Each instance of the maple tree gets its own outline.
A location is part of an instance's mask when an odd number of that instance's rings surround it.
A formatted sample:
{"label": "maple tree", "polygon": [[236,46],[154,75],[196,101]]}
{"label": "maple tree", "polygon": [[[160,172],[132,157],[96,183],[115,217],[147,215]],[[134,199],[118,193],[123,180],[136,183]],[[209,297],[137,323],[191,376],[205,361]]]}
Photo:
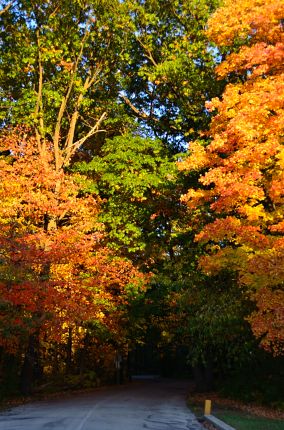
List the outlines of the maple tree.
{"label": "maple tree", "polygon": [[[1,267],[3,304],[2,321],[2,346],[6,352],[21,351],[26,357],[37,354],[44,339],[57,346],[64,344],[71,350],[70,343],[84,344],[86,331],[82,324],[94,317],[100,326],[105,325],[123,343],[122,319],[127,320],[123,310],[127,305],[127,296],[132,297],[137,282],[145,278],[125,260],[116,260],[114,253],[98,244],[104,227],[96,221],[99,207],[91,195],[82,195],[75,175],[66,173],[74,158],[88,157],[94,152],[99,151],[104,138],[128,129],[137,129],[125,107],[126,101],[118,97],[128,84],[122,63],[129,64],[129,38],[133,44],[134,27],[132,22],[134,6],[144,15],[142,5],[125,2],[73,2],[41,2],[15,1],[1,11],[1,62],[0,83],[2,140],[2,180],[1,196],[3,203],[1,244],[3,249],[3,262]],[[103,278],[102,273],[109,273],[112,267],[120,286],[110,288],[114,281]],[[124,267],[129,276],[123,280],[118,266]],[[9,135],[9,130],[20,124],[24,127]],[[89,291],[96,282],[100,289]],[[104,245],[109,242],[104,234]]]}
{"label": "maple tree", "polygon": [[[125,318],[126,307],[131,299],[144,290],[146,278],[134,268],[131,262],[117,257],[101,245],[100,241],[103,234],[102,225],[97,219],[100,204],[92,195],[80,196],[76,175],[72,175],[56,170],[52,143],[48,143],[45,157],[38,149],[36,137],[32,137],[27,130],[18,129],[9,134],[5,133],[1,138],[1,172],[1,184],[0,188],[1,200],[0,218],[1,230],[0,240],[1,248],[0,283],[1,295],[1,346],[9,352],[20,350],[26,352],[26,359],[31,360],[31,350],[35,350],[35,342],[45,341],[66,344],[72,334],[73,349],[81,343],[86,333],[85,324],[92,320],[97,321],[123,341],[123,336],[120,332],[121,319]],[[23,366],[29,367],[25,360]]]}
{"label": "maple tree", "polygon": [[[228,362],[244,355],[252,343],[246,318],[255,302],[255,311],[250,317],[250,323],[265,348],[280,354],[283,342],[283,93],[283,7],[280,1],[227,2],[211,17],[207,33],[207,21],[218,5],[218,0],[108,0],[64,1],[4,1],[0,13],[1,66],[0,75],[1,130],[0,145],[0,247],[0,375],[6,372],[7,380],[21,371],[23,384],[32,373],[70,377],[74,384],[88,372],[92,381],[112,375],[116,351],[125,354],[134,343],[152,342],[171,354],[170,349],[181,346],[187,350],[191,364],[206,365],[206,357],[215,363],[222,355]],[[185,141],[195,139],[201,129],[203,133],[198,142],[190,142],[190,158],[179,164],[182,172],[177,172],[174,154],[185,147]],[[137,265],[146,272],[153,271],[150,288],[147,282],[149,277],[139,271]],[[228,83],[222,98],[214,98],[204,109],[204,101],[219,95]],[[236,288],[235,277],[228,268],[239,273],[240,290]],[[207,276],[198,271],[197,259]],[[242,345],[244,332],[250,344]],[[214,314],[218,305],[222,315]],[[216,114],[207,133],[209,121]],[[207,284],[213,285],[208,295]]]}
{"label": "maple tree", "polygon": [[[39,341],[68,348],[69,357],[63,354],[67,368],[75,349],[84,349],[85,337],[96,336],[96,324],[115,336],[118,343],[124,343],[127,330],[122,328],[129,300],[141,291],[144,278],[126,259],[120,259],[104,245],[99,241],[104,235],[104,227],[97,219],[100,204],[93,194],[81,195],[78,175],[67,173],[67,168],[75,157],[84,156],[94,144],[100,146],[102,136],[119,132],[120,128],[127,128],[131,121],[125,113],[122,104],[117,103],[118,81],[117,70],[124,59],[129,24],[126,4],[122,2],[63,2],[23,2],[10,3],[1,11],[1,71],[0,75],[1,121],[3,132],[1,139],[2,171],[1,197],[3,202],[1,244],[3,248],[3,262],[1,267],[3,304],[2,321],[2,346],[6,352],[22,351],[26,358],[32,355],[35,362]],[[92,330],[85,328],[92,320],[97,322]]]}
{"label": "maple tree", "polygon": [[283,354],[284,334],[284,274],[283,269],[284,247],[283,234],[284,172],[283,121],[284,81],[283,57],[284,53],[283,26],[284,6],[283,1],[239,1],[226,0],[224,4],[209,20],[208,36],[222,49],[226,48],[228,54],[217,68],[218,77],[230,80],[221,98],[215,98],[206,104],[207,110],[215,113],[205,140],[198,141],[190,145],[189,157],[179,164],[181,169],[199,172],[199,182],[182,197],[187,204],[194,220],[203,211],[203,227],[195,239],[205,246],[205,255],[200,258],[200,265],[207,274],[228,268],[239,273],[239,284],[246,286],[251,298],[257,307],[249,318],[254,333],[259,339],[262,346],[276,354]]}

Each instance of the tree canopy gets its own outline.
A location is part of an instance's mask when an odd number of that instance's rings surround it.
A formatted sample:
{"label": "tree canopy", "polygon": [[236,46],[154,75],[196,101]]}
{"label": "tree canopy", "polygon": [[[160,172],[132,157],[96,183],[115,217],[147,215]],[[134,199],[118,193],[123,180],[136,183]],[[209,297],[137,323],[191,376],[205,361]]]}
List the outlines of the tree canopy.
{"label": "tree canopy", "polygon": [[195,169],[201,171],[198,188],[191,188],[182,198],[193,211],[202,204],[208,212],[206,224],[195,238],[201,243],[208,243],[206,255],[200,260],[201,267],[208,273],[228,267],[238,272],[240,284],[247,286],[258,307],[250,318],[254,334],[260,338],[264,347],[273,350],[275,354],[283,352],[284,329],[283,286],[283,184],[283,102],[284,98],[283,63],[283,32],[281,18],[283,14],[283,2],[237,2],[227,1],[209,20],[208,34],[220,46],[233,46],[233,50],[217,68],[219,77],[232,76],[235,82],[228,84],[221,98],[215,98],[207,104],[207,109],[216,112],[207,135],[211,140],[210,144],[195,143],[191,145],[189,158],[179,165],[181,169]]}
{"label": "tree canopy", "polygon": [[113,381],[117,356],[126,357],[135,344],[155,343],[158,355],[182,349],[189,367],[206,372],[212,365],[219,374],[256,355],[259,346],[274,356],[283,356],[284,332],[283,285],[284,233],[283,68],[283,1],[255,0],[128,0],[39,0],[4,0],[0,12],[0,197],[0,380],[7,381],[12,373],[21,381],[22,392],[29,393],[34,382],[58,377],[92,385]]}

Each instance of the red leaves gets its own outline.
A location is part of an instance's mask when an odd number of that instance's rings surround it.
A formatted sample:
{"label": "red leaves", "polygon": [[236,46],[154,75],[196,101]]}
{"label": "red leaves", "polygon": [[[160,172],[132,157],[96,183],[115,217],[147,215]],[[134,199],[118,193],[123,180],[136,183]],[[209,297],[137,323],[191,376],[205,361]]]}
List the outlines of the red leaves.
{"label": "red leaves", "polygon": [[[11,150],[11,157],[1,158],[0,185],[1,206],[0,211],[0,235],[1,257],[0,273],[2,281],[0,288],[1,301],[5,309],[0,315],[0,324],[3,328],[0,343],[11,351],[34,330],[40,331],[42,336],[58,342],[64,341],[69,326],[84,334],[83,325],[90,320],[100,321],[112,330],[119,331],[119,325],[129,299],[138,294],[145,288],[146,278],[128,261],[117,258],[99,243],[103,236],[102,225],[96,221],[100,205],[93,196],[81,197],[75,176],[66,174],[63,170],[56,170],[52,152],[38,152],[35,139],[20,132],[3,136],[0,140],[0,149]],[[10,341],[6,342],[9,335]]]}

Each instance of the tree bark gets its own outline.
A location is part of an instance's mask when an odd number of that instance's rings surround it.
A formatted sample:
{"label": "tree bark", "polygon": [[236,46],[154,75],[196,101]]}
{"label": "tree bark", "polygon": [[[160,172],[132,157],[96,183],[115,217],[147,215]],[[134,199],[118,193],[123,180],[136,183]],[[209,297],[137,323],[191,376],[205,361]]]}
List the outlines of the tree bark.
{"label": "tree bark", "polygon": [[69,327],[68,332],[68,336],[66,348],[67,348],[66,365],[66,373],[69,374],[72,370],[72,346],[73,342],[72,335],[72,329],[73,328]]}
{"label": "tree bark", "polygon": [[42,368],[40,363],[39,342],[39,337],[38,333],[34,333],[29,336],[28,344],[21,372],[20,379],[20,389],[23,395],[29,395],[32,393],[35,381],[41,378],[42,374]]}
{"label": "tree bark", "polygon": [[204,392],[211,391],[213,388],[213,370],[212,366],[209,362],[206,366],[200,364],[193,367],[193,373],[195,385],[195,390],[198,392]]}

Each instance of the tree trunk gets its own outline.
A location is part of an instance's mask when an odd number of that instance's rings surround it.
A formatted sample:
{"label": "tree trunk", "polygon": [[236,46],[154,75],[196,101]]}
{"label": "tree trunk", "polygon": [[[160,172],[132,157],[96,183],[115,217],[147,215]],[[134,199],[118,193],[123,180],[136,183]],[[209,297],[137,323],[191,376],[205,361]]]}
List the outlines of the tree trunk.
{"label": "tree trunk", "polygon": [[198,392],[204,392],[211,391],[213,388],[213,370],[212,366],[209,362],[206,366],[200,364],[193,367],[193,373],[195,385],[195,390]]}
{"label": "tree trunk", "polygon": [[19,389],[19,356],[5,352],[6,351],[2,350],[0,359],[1,367],[0,372],[2,383],[1,391],[1,395],[8,396],[17,394]]}
{"label": "tree trunk", "polygon": [[84,338],[83,346],[84,347],[80,348],[79,361],[79,371],[80,375],[82,375],[86,372],[87,368],[88,356],[88,350],[90,343],[90,337],[88,333],[87,332]]}
{"label": "tree trunk", "polygon": [[20,377],[20,389],[23,395],[28,395],[32,393],[35,381],[42,377],[42,368],[40,363],[39,344],[39,337],[38,333],[34,333],[29,336],[28,346],[25,355]]}
{"label": "tree trunk", "polygon": [[72,328],[69,328],[68,331],[68,336],[66,348],[67,348],[66,365],[66,373],[69,374],[72,370]]}

